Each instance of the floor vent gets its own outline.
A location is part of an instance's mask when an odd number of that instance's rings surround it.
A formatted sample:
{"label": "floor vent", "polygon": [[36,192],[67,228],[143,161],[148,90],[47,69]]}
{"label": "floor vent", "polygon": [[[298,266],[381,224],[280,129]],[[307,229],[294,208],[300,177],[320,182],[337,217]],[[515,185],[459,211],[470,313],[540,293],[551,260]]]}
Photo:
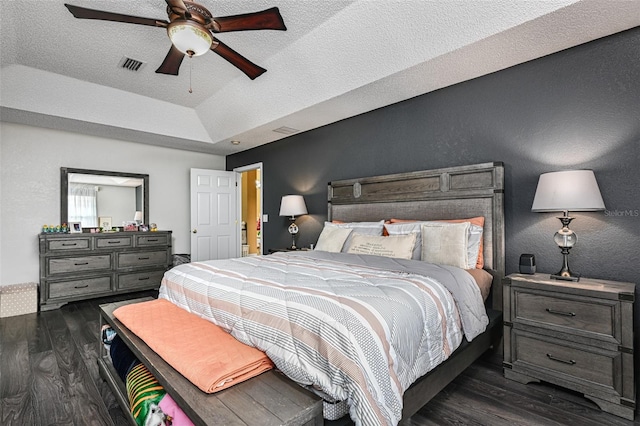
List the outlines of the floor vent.
{"label": "floor vent", "polygon": [[275,132],[283,134],[290,135],[296,133],[298,133],[300,130],[284,126],[272,130]]}
{"label": "floor vent", "polygon": [[143,62],[138,60],[126,57],[123,57],[119,63],[119,67],[122,68],[132,71],[137,72],[141,70],[144,66],[146,63]]}

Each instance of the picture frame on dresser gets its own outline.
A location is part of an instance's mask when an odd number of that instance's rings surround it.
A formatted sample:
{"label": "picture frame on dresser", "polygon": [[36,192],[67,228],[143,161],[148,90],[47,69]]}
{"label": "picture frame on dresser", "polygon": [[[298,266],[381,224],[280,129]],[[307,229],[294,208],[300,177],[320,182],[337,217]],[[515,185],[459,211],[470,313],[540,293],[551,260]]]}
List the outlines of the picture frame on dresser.
{"label": "picture frame on dresser", "polygon": [[133,231],[138,231],[138,225],[135,221],[124,222],[124,231],[128,231],[126,232]]}
{"label": "picture frame on dresser", "polygon": [[102,216],[98,218],[99,226],[102,230],[106,231],[110,231],[112,228],[112,217]]}
{"label": "picture frame on dresser", "polygon": [[69,222],[68,226],[69,232],[70,233],[82,233],[82,231],[81,222]]}

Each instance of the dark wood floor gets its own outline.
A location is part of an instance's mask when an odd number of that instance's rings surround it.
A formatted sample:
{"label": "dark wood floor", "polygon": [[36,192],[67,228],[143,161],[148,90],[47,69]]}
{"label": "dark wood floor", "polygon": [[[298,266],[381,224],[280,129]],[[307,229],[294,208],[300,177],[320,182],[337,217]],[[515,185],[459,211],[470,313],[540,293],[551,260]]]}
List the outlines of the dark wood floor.
{"label": "dark wood floor", "polygon": [[[110,301],[150,294],[146,293],[67,304],[58,310],[0,319],[0,425],[123,425],[128,424],[107,385],[100,379],[96,361],[98,354],[97,345],[99,330],[98,304]],[[567,425],[575,426],[600,425],[631,425],[635,423],[600,411],[595,404],[576,394],[551,385],[539,384],[522,385],[505,379],[502,375],[500,356],[490,354],[476,362],[411,419],[410,424],[416,426],[439,425]]]}

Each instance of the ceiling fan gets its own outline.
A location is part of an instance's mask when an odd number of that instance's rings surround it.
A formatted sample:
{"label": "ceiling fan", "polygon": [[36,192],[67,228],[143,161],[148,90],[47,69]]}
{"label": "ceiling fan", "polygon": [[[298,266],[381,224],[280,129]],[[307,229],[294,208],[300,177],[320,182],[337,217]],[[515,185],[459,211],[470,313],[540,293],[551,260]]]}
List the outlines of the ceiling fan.
{"label": "ceiling fan", "polygon": [[286,27],[277,7],[258,12],[221,17],[215,17],[203,6],[195,2],[183,0],[165,0],[167,4],[167,13],[169,21],[127,15],[97,10],[66,4],[67,9],[77,18],[103,20],[166,28],[168,35],[172,42],[171,48],[156,73],[178,75],[179,68],[185,56],[198,56],[210,50],[216,53],[242,71],[252,80],[263,74],[267,70],[250,61],[214,37],[212,33],[219,33],[235,31],[273,29],[286,31]]}

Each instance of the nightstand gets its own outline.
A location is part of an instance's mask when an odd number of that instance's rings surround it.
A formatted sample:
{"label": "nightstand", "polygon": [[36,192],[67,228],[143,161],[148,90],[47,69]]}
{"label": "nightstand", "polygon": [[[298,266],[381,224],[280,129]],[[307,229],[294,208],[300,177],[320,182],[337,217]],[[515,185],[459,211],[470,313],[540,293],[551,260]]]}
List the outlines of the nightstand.
{"label": "nightstand", "polygon": [[545,381],[577,391],[593,401],[605,411],[633,421],[635,408],[635,388],[633,356],[634,347],[633,312],[635,285],[630,283],[581,278],[579,282],[573,282],[550,279],[548,274],[512,274],[505,278],[503,287],[504,305],[504,377],[523,383]]}
{"label": "nightstand", "polygon": [[276,248],[274,249],[268,249],[268,253],[270,254],[278,252],[282,252],[301,251],[306,251],[310,249],[306,248],[298,248],[294,249],[290,248]]}

